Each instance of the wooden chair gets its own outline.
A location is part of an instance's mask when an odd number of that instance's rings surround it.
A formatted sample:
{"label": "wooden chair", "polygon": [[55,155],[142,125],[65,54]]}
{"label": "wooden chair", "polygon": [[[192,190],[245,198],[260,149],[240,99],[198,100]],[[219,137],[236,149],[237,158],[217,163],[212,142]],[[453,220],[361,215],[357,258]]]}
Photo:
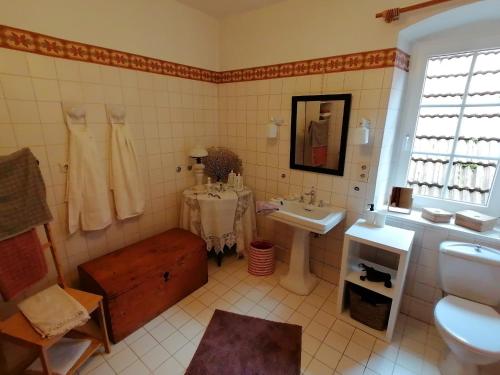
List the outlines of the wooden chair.
{"label": "wooden chair", "polygon": [[67,287],[65,283],[60,262],[52,236],[49,224],[45,224],[44,229],[48,242],[42,246],[45,249],[49,248],[54,262],[58,278],[58,283],[68,294],[74,298],[90,313],[95,312],[98,318],[99,326],[91,319],[82,327],[78,327],[70,331],[63,335],[47,338],[42,338],[33,328],[29,322],[20,311],[0,323],[0,338],[28,347],[33,348],[39,353],[44,375],[54,375],[51,371],[51,367],[48,357],[48,349],[58,342],[62,337],[81,338],[88,339],[92,342],[87,349],[75,363],[67,375],[74,374],[85,362],[89,358],[103,345],[106,353],[110,353],[110,347],[104,315],[102,296],[85,292]]}

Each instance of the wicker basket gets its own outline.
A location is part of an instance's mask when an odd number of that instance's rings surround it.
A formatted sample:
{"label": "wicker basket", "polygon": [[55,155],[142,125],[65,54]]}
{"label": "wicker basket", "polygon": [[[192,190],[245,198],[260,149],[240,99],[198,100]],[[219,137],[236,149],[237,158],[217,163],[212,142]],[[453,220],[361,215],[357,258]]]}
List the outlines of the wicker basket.
{"label": "wicker basket", "polygon": [[248,271],[251,275],[258,276],[264,276],[271,275],[274,271],[275,266],[274,247],[272,243],[265,241],[253,241],[250,245],[249,253],[248,266]]}
{"label": "wicker basket", "polygon": [[387,326],[392,300],[389,298],[354,284],[349,284],[350,317],[372,328],[383,331]]}

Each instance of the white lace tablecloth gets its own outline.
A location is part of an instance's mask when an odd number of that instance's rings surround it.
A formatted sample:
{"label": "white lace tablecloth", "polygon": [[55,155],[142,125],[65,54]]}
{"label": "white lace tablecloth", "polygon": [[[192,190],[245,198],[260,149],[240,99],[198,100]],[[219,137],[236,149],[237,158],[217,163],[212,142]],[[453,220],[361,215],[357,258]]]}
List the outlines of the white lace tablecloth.
{"label": "white lace tablecloth", "polygon": [[201,222],[200,207],[197,197],[197,192],[192,189],[188,189],[183,192],[183,201],[181,206],[180,227],[202,237],[207,242],[207,251],[214,249],[217,254],[224,250],[224,245],[231,249],[236,243],[236,250],[239,255],[244,254],[248,248],[256,233],[255,208],[253,194],[251,190],[246,188],[241,191],[236,191],[238,198],[233,228],[232,232],[224,234],[222,238],[217,238],[213,236],[205,236]]}

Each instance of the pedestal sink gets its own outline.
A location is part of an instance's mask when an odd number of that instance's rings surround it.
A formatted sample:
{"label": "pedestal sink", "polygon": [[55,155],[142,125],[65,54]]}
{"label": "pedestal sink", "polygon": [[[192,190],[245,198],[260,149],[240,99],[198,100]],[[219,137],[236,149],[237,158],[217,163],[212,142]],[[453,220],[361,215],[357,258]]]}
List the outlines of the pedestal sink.
{"label": "pedestal sink", "polygon": [[300,295],[309,295],[316,285],[317,281],[317,277],[310,272],[309,261],[309,232],[324,234],[333,228],[345,218],[345,210],[340,208],[330,206],[324,207],[319,207],[294,201],[283,200],[273,201],[271,202],[280,206],[279,210],[268,215],[269,218],[289,225],[294,228],[293,238],[290,257],[290,261],[288,273],[280,279],[280,284],[286,289]]}

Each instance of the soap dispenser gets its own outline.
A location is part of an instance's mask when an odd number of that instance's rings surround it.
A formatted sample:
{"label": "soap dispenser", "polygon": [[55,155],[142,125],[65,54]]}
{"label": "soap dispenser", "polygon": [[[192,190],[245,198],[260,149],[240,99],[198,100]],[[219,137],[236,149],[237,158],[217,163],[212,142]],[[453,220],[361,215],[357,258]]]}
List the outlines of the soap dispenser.
{"label": "soap dispenser", "polygon": [[365,220],[367,224],[372,225],[374,224],[375,219],[375,215],[374,204],[372,203],[368,205],[369,209],[365,212]]}

